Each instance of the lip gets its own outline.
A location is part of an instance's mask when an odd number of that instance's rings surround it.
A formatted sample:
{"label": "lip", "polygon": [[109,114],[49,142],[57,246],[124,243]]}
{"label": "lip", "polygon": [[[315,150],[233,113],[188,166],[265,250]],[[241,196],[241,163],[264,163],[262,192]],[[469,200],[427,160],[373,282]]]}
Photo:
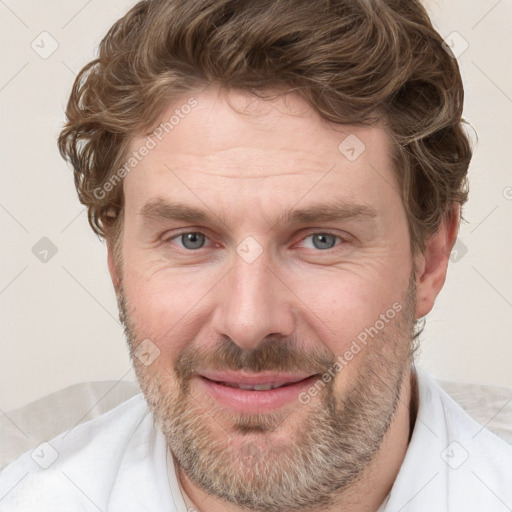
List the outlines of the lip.
{"label": "lip", "polygon": [[[218,402],[224,406],[239,412],[252,413],[262,413],[275,410],[287,404],[297,401],[299,394],[310,387],[320,376],[316,374],[308,376],[300,380],[296,380],[291,384],[282,387],[264,391],[246,390],[230,387],[210,379],[202,375],[197,376],[200,385]],[[266,384],[275,382],[276,374],[272,375],[254,377],[248,385]],[[293,378],[296,379],[300,376],[294,375]],[[242,384],[239,380],[234,382]],[[247,380],[243,384],[247,384]],[[281,373],[281,380],[283,376]],[[229,382],[225,380],[222,382]]]}
{"label": "lip", "polygon": [[213,381],[224,382],[229,384],[252,385],[264,385],[268,384],[283,385],[298,382],[311,376],[311,374],[304,373],[300,374],[295,374],[280,372],[262,372],[255,375],[254,373],[234,372],[224,372],[202,371],[203,372],[198,372],[201,376]]}

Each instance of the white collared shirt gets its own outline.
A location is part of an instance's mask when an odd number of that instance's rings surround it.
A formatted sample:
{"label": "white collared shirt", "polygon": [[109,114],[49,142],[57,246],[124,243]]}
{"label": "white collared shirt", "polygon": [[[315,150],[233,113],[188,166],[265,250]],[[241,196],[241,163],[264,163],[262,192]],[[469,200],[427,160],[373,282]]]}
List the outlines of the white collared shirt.
{"label": "white collared shirt", "polygon": [[[170,459],[164,437],[154,426],[152,417],[142,394],[138,394],[107,413],[58,436],[36,451],[25,453],[0,473],[0,512],[99,512],[189,512],[192,503],[182,490]],[[449,397],[427,373],[418,370],[419,405],[416,423],[406,455],[391,491],[377,512],[504,512],[512,510],[512,446],[480,426],[457,404]]]}

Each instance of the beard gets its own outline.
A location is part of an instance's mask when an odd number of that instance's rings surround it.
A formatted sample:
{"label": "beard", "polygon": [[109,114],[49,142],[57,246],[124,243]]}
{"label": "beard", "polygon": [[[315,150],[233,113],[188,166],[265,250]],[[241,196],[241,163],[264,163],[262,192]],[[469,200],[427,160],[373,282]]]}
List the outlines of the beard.
{"label": "beard", "polygon": [[[269,370],[325,375],[336,362],[337,356],[323,346],[302,351],[296,339],[279,339],[269,336],[255,349],[245,351],[228,338],[207,349],[190,343],[180,352],[171,368],[161,357],[147,367],[135,355],[135,349],[146,337],[131,320],[128,299],[120,288],[118,295],[119,309],[136,375],[157,427],[163,434],[177,466],[192,482],[206,493],[237,506],[260,512],[285,512],[331,506],[344,495],[350,495],[350,489],[374,460],[389,429],[399,405],[404,379],[413,363],[416,292],[414,270],[402,302],[403,308],[356,356],[358,367],[349,362],[317,395],[317,400],[304,404],[298,401],[296,406],[257,414],[244,414],[221,407],[204,393],[194,393],[192,379],[197,369],[257,372]],[[294,425],[292,430],[286,420],[292,413]],[[153,340],[156,345],[169,343],[167,339]],[[286,427],[288,435],[281,435]]]}

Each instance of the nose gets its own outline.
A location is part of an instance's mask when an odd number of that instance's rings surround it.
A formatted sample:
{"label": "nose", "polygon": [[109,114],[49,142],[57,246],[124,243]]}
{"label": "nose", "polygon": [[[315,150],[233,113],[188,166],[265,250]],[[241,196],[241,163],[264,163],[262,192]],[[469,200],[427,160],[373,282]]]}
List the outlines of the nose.
{"label": "nose", "polygon": [[294,328],[294,314],[293,299],[294,295],[276,271],[271,268],[264,252],[256,260],[249,263],[236,254],[235,262],[231,270],[219,285],[216,306],[213,318],[213,327],[217,334],[228,337],[241,348],[249,350],[255,348],[269,335],[290,337]]}

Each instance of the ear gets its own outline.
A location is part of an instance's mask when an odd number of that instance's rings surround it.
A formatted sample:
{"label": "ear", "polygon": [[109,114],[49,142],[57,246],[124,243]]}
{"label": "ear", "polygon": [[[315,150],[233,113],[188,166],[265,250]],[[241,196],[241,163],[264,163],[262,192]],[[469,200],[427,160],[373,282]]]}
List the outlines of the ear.
{"label": "ear", "polygon": [[107,258],[109,271],[115,291],[117,296],[119,291],[121,280],[119,273],[114,260],[114,251],[111,243],[107,242]]}
{"label": "ear", "polygon": [[450,255],[456,240],[459,228],[460,209],[460,205],[455,204],[452,209],[450,216],[440,224],[438,231],[426,241],[426,248],[424,253],[416,257],[416,265],[417,271],[416,280],[416,318],[420,318],[426,315],[432,310],[437,296],[441,290],[445,282]]}

